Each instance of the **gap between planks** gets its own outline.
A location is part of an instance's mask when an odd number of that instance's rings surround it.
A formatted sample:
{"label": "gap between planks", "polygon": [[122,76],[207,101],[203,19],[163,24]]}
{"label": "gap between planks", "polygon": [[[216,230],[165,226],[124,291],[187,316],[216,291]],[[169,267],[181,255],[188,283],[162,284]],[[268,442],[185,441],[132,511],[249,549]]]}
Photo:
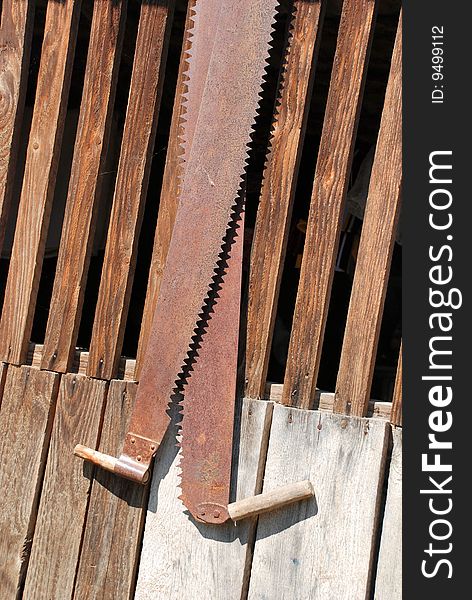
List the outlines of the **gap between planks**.
{"label": "gap between planks", "polygon": [[30,548],[36,521],[37,510],[59,386],[60,375],[49,372],[43,372],[28,366],[3,365],[3,369],[7,371],[5,384],[0,411],[0,429],[2,433],[0,440],[0,487],[4,500],[0,512],[0,598],[15,598],[18,590],[22,588],[28,565]]}
{"label": "gap between planks", "polygon": [[402,596],[402,429],[392,425],[393,447],[388,478],[387,494],[382,527],[375,586],[375,593],[374,600],[401,600]]}

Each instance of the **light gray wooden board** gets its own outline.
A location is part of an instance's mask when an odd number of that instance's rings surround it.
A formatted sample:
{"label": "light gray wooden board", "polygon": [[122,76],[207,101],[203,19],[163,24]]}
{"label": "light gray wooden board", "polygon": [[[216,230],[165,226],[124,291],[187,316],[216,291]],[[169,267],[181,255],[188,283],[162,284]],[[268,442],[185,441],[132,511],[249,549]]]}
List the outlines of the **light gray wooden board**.
{"label": "light gray wooden board", "polygon": [[270,436],[264,480],[264,492],[297,480],[311,479],[315,490],[315,498],[260,517],[257,531],[248,598],[254,600],[364,600],[368,594],[372,555],[375,545],[375,531],[385,465],[385,457],[388,438],[388,424],[380,420],[344,416],[275,405]]}
{"label": "light gray wooden board", "polygon": [[30,546],[35,524],[38,499],[47,452],[59,381],[59,375],[26,366],[17,367],[9,365],[0,413],[0,486],[1,493],[0,506],[0,598],[7,600],[16,596],[17,589],[21,587],[28,561]]}
{"label": "light gray wooden board", "polygon": [[[212,600],[239,600],[247,582],[247,574],[250,567],[251,551],[255,525],[254,521],[246,521],[236,525],[229,523],[221,526],[211,526],[192,522],[178,497],[180,493],[178,459],[174,438],[171,434],[166,439],[157,456],[151,488],[135,600],[193,600],[197,598]],[[242,498],[259,492],[273,403],[254,400],[243,400],[241,419],[236,498]]]}
{"label": "light gray wooden board", "polygon": [[387,495],[382,530],[375,588],[375,600],[400,600],[402,596],[402,432],[401,428],[392,427],[393,441],[393,448],[390,466]]}

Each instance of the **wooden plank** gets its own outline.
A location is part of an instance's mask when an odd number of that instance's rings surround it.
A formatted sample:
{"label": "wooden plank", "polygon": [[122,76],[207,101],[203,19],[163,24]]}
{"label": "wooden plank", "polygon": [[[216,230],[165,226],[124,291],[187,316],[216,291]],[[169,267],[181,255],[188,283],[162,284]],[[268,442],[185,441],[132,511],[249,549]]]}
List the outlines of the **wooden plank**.
{"label": "wooden plank", "polygon": [[391,416],[390,420],[393,425],[398,426],[402,426],[402,354],[403,350],[401,345],[399,353],[395,384],[394,389],[392,403]]}
{"label": "wooden plank", "polygon": [[25,585],[24,597],[30,600],[63,600],[71,597],[74,581],[91,483],[92,466],[73,456],[73,448],[79,442],[94,448],[97,446],[108,383],[74,374],[67,374],[62,376],[43,485],[31,555]]}
{"label": "wooden plank", "polygon": [[110,126],[117,80],[126,12],[127,0],[95,0],[94,5],[90,38],[80,112],[60,246],[41,366],[42,368],[62,372],[68,371],[72,360],[79,327],[84,293],[95,228],[95,224],[98,207],[99,175],[103,167],[109,140]]}
{"label": "wooden plank", "polygon": [[[251,542],[255,525],[254,521],[242,522],[236,526],[231,523],[213,527],[193,521],[178,498],[179,494],[179,459],[173,435],[169,435],[158,455],[154,471],[144,535],[143,546],[135,598],[139,600],[162,598],[169,600],[192,600],[196,598],[220,598],[240,600],[246,586],[251,555]],[[265,454],[272,404],[262,401],[244,401],[242,414],[241,437],[237,483],[237,497],[247,497],[259,491]]]}
{"label": "wooden plank", "polygon": [[[83,543],[76,580],[74,598],[81,599],[112,600],[131,597],[134,588],[136,569],[140,551],[140,544],[147,499],[147,490],[144,486],[132,483],[108,472],[96,470],[92,486]],[[99,450],[117,457],[121,451],[136,393],[136,384],[114,380],[110,384]]]}
{"label": "wooden plank", "polygon": [[[371,400],[370,399],[366,416],[391,420],[390,416],[392,408],[392,402]],[[316,392],[313,408],[322,411],[333,412],[333,407],[335,399],[335,395],[334,392],[326,392],[317,389]],[[283,384],[266,384],[266,387],[264,397],[274,402],[281,403],[283,395]]]}
{"label": "wooden plank", "polygon": [[172,21],[175,0],[163,0],[159,2],[144,2],[141,9],[127,112],[125,123],[113,203],[90,348],[88,375],[108,379],[115,377],[123,339],[134,273],[139,235],[146,196],[167,55],[167,50]]}
{"label": "wooden plank", "polygon": [[319,148],[300,275],[300,279],[289,346],[284,385],[283,404],[305,408],[310,407],[314,397],[338,244],[342,217],[360,108],[374,22],[376,0],[346,0],[343,6],[321,139]]}
{"label": "wooden plank", "polygon": [[364,416],[369,401],[385,298],[388,282],[400,204],[402,176],[402,30],[400,18],[395,44],[370,182],[346,326],[336,386],[335,412]]}
{"label": "wooden plank", "polygon": [[280,103],[277,109],[271,142],[271,147],[266,166],[257,217],[251,255],[246,352],[246,396],[258,399],[263,396],[265,386],[280,286],[285,256],[294,197],[315,70],[315,56],[319,41],[319,31],[324,11],[321,1],[296,0],[294,4],[294,11],[280,95]]}
{"label": "wooden plank", "polygon": [[[89,353],[76,348],[68,372],[77,373],[85,376],[89,358]],[[119,362],[117,374],[117,379],[123,379],[127,381],[134,381],[135,366],[136,362],[135,359],[121,357]],[[40,368],[42,363],[43,349],[43,345],[41,344],[30,343],[26,360],[26,364]]]}
{"label": "wooden plank", "polygon": [[385,421],[365,419],[303,410],[275,404],[264,478],[264,492],[297,480],[311,479],[315,490],[315,499],[259,517],[248,599],[276,598],[280,600],[292,600],[303,589],[303,596],[311,600],[356,599],[366,598],[369,590],[371,563],[376,544],[376,524],[384,472],[389,426]]}
{"label": "wooden plank", "polygon": [[35,101],[27,151],[22,191],[0,325],[0,358],[6,362],[17,364],[24,363],[27,353],[34,313],[55,184],[76,40],[81,0],[65,0],[61,2],[48,2],[44,38],[42,47]]}
{"label": "wooden plank", "polygon": [[185,113],[185,103],[181,102],[183,94],[187,86],[185,72],[187,68],[188,50],[190,46],[190,29],[196,0],[190,0],[187,9],[185,28],[185,38],[183,42],[179,65],[166,159],[160,196],[159,209],[150,268],[136,360],[136,371],[135,375],[138,381],[151,329],[153,318],[174,224],[178,204],[179,186],[182,174],[183,117]]}
{"label": "wooden plank", "polygon": [[42,372],[29,366],[9,366],[0,413],[0,426],[2,433],[0,440],[0,487],[4,500],[0,514],[0,598],[16,598],[17,590],[21,589],[28,564],[30,546],[35,526],[37,506],[48,448],[59,382],[58,374]]}
{"label": "wooden plank", "polygon": [[18,155],[19,144],[28,76],[34,13],[34,0],[4,0],[0,6],[1,12],[0,45],[0,252],[2,248],[13,188],[13,182]]}
{"label": "wooden plank", "polygon": [[402,432],[401,428],[392,427],[393,437],[393,448],[388,481],[388,488],[384,516],[375,586],[375,600],[401,600],[402,596]]}

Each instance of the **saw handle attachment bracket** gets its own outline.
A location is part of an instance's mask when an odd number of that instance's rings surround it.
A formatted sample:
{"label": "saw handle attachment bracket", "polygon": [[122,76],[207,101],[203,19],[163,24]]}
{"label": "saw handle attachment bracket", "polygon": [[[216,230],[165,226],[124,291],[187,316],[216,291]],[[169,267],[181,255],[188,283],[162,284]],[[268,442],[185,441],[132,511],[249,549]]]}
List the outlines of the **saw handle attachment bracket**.
{"label": "saw handle attachment bracket", "polygon": [[74,451],[75,455],[93,464],[134,482],[144,485],[149,481],[150,471],[150,465],[158,447],[156,442],[129,432],[126,436],[123,451],[119,458],[117,458],[79,444],[75,446]]}

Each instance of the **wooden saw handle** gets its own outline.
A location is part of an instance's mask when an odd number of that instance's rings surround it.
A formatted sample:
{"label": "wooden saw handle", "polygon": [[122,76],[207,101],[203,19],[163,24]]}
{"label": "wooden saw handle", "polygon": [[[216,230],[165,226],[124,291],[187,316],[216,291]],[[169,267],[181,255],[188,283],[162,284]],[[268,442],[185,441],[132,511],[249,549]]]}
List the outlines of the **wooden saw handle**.
{"label": "wooden saw handle", "polygon": [[237,501],[228,505],[227,509],[230,517],[234,522],[245,518],[251,517],[280,508],[298,501],[308,499],[314,496],[314,489],[312,483],[308,480],[298,482],[279,487],[269,492],[267,492]]}

